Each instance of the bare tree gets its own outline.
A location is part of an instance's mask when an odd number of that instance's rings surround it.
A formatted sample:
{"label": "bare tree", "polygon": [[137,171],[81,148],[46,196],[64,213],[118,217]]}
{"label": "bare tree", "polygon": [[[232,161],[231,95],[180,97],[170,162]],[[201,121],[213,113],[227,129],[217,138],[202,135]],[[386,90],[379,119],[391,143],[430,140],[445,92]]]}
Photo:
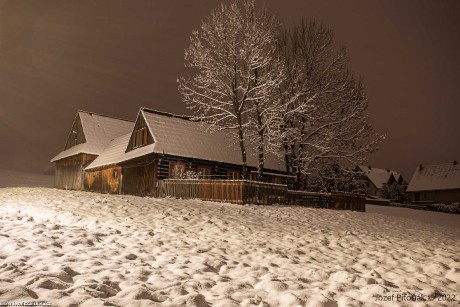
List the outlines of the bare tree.
{"label": "bare tree", "polygon": [[[274,17],[269,17],[265,9],[257,9],[254,0],[246,0],[240,5],[236,0],[228,4],[223,3],[215,10],[209,16],[201,25],[200,29],[192,32],[190,45],[185,51],[185,66],[191,69],[190,74],[178,78],[179,90],[187,106],[194,111],[195,119],[207,122],[217,129],[229,129],[239,144],[242,157],[243,179],[247,172],[247,136],[249,127],[258,127],[259,139],[259,154],[260,164],[263,169],[263,148],[264,140],[263,115],[261,110],[271,92],[278,82],[270,67],[276,47],[276,33],[277,23]],[[251,119],[255,114],[259,116],[255,121]]]}
{"label": "bare tree", "polygon": [[286,168],[292,174],[296,175],[297,188],[303,188],[309,173],[323,161],[333,160],[341,164],[350,164],[363,162],[367,154],[376,149],[379,143],[383,140],[383,136],[371,133],[372,128],[367,113],[368,102],[362,82],[355,80],[347,68],[348,60],[346,48],[340,48],[338,52],[334,52],[333,32],[323,24],[303,21],[291,31],[282,32],[278,41],[278,52],[286,70],[286,79],[278,88],[274,101],[277,105],[270,118],[270,140],[272,145],[283,149]]}

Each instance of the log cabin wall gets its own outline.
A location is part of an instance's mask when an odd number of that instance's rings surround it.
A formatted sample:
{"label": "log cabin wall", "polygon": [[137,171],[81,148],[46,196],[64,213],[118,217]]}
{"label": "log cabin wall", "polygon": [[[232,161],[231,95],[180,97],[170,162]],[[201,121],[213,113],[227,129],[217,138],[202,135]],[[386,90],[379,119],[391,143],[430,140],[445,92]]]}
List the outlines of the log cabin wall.
{"label": "log cabin wall", "polygon": [[74,156],[69,157],[56,161],[55,184],[56,188],[76,190],[84,190],[84,179],[85,177],[84,168],[98,156],[86,154],[79,154]]}
{"label": "log cabin wall", "polygon": [[[158,162],[158,180],[167,179],[172,179],[170,176],[170,163],[181,163],[185,164],[185,171],[197,171],[198,168],[202,167],[209,168],[211,172],[210,178],[203,178],[206,179],[221,179],[225,180],[230,179],[241,179],[239,178],[233,178],[231,174],[235,172],[241,177],[242,169],[241,165],[237,165],[219,162],[182,157],[169,155],[160,155]],[[280,183],[285,184],[287,179],[279,179],[279,177],[269,176],[271,175],[265,175],[265,180],[263,181],[274,183]],[[247,179],[255,180],[257,177],[256,173],[257,169],[253,167],[248,167],[249,174]],[[281,175],[285,174],[285,173],[277,171],[265,169],[266,172],[277,173]]]}
{"label": "log cabin wall", "polygon": [[196,171],[198,167],[206,167],[210,168],[211,172],[211,178],[206,179],[228,179],[228,171],[237,171],[241,172],[241,166],[204,160],[181,157],[169,155],[163,155],[159,157],[158,164],[158,179],[166,179],[170,178],[170,163],[181,163],[185,164],[185,171]]}
{"label": "log cabin wall", "polygon": [[120,166],[111,166],[103,169],[91,171],[87,171],[85,174],[85,190],[95,192],[115,194],[119,194],[121,186],[122,170]]}
{"label": "log cabin wall", "polygon": [[122,168],[121,193],[142,196],[155,196],[157,191],[157,158],[153,153],[130,161],[122,164]]}

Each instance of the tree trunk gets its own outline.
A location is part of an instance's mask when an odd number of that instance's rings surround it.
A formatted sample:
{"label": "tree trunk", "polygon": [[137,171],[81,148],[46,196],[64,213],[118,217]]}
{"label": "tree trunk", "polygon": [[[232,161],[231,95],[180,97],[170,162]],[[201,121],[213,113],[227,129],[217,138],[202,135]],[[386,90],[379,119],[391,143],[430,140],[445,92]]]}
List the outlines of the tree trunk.
{"label": "tree trunk", "polygon": [[241,151],[242,157],[242,179],[246,179],[247,175],[247,156],[244,141],[244,136],[243,132],[241,115],[237,115],[238,127],[238,131],[239,143]]}
{"label": "tree trunk", "polygon": [[264,149],[265,133],[262,121],[262,116],[258,105],[256,105],[258,133],[258,179],[259,181],[263,181],[264,159]]}

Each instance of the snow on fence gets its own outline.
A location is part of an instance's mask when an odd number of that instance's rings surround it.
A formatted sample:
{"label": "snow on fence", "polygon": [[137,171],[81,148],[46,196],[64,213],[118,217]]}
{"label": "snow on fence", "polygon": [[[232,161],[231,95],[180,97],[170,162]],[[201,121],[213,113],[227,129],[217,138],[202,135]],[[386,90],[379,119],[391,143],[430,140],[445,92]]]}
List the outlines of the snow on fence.
{"label": "snow on fence", "polygon": [[196,198],[209,201],[214,201],[227,202],[239,204],[252,204],[263,205],[284,204],[335,209],[343,209],[359,211],[365,211],[365,195],[339,192],[325,193],[319,193],[288,190],[285,185],[243,180],[206,180],[184,179],[166,179],[159,181],[158,191],[159,197]]}

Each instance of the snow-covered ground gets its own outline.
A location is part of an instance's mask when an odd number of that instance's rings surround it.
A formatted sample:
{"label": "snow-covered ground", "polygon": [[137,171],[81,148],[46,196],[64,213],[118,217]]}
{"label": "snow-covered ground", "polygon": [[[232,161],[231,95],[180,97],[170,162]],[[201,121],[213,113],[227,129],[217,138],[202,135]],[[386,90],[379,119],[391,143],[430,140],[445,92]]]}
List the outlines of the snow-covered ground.
{"label": "snow-covered ground", "polygon": [[0,169],[0,188],[7,187],[50,187],[50,188],[54,186],[54,176],[46,175],[38,173],[34,173],[17,171]]}
{"label": "snow-covered ground", "polygon": [[[458,305],[460,290],[460,229],[381,214],[294,207],[243,206],[190,200],[144,198],[122,195],[109,195],[41,188],[0,188],[0,302],[20,302],[39,301],[50,302],[55,306],[218,306],[370,306],[374,305],[401,306],[397,295],[424,295],[427,300],[414,305]],[[456,301],[448,303],[432,297],[445,293],[444,299],[455,297]]]}
{"label": "snow-covered ground", "polygon": [[403,218],[412,219],[428,223],[436,224],[445,226],[449,227],[460,228],[460,214],[447,213],[441,212],[420,210],[408,208],[386,206],[372,205],[366,204],[366,212],[372,213],[376,213],[399,217]]}

